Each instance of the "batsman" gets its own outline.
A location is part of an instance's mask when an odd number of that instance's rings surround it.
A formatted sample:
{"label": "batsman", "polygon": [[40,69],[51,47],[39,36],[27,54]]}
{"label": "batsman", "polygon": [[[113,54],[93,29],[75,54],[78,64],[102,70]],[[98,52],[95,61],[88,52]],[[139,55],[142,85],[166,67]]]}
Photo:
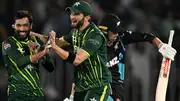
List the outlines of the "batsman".
{"label": "batsman", "polygon": [[125,56],[127,48],[126,48],[129,44],[133,43],[142,42],[148,42],[152,44],[159,49],[159,51],[162,55],[162,56],[171,59],[169,60],[174,60],[174,56],[176,55],[176,50],[167,44],[162,42],[160,39],[151,33],[141,32],[134,32],[126,30],[121,26],[121,22],[118,16],[117,16],[113,14],[106,14],[99,23],[99,27],[102,31],[105,36],[106,36],[107,42],[107,55],[108,59],[107,66],[108,66],[110,71],[111,71],[112,77],[111,87],[112,89],[112,93],[108,100],[106,101],[124,101],[124,87],[125,69]]}

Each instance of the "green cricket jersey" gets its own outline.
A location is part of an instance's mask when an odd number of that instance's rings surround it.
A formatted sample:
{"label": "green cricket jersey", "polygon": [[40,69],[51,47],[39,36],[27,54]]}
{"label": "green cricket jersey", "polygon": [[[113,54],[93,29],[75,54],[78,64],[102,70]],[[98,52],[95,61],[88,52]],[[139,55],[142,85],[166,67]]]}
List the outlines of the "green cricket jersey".
{"label": "green cricket jersey", "polygon": [[[37,42],[42,45],[43,45],[42,41],[38,38],[32,37],[26,42],[19,41],[13,36],[10,37],[2,43],[2,47],[3,57],[6,69],[8,73],[8,93],[10,96],[12,92],[18,96],[18,94],[22,96],[22,95],[27,96],[44,96],[43,94],[42,87],[40,87],[40,78],[39,73],[38,62],[35,64],[30,62],[30,57],[32,54],[32,53],[29,48],[28,45],[29,42]],[[47,68],[54,68],[54,66],[51,61],[47,59],[48,60],[47,62],[48,66],[52,66]],[[51,71],[54,69],[48,69]]]}
{"label": "green cricket jersey", "polygon": [[111,76],[110,72],[106,66],[107,60],[107,59],[106,38],[96,25],[93,23],[92,23],[86,27],[82,32],[78,32],[78,30],[76,29],[72,29],[70,33],[68,35],[64,36],[64,40],[73,45],[75,55],[79,49],[85,50],[84,51],[89,55],[88,59],[87,59],[75,68],[75,81],[76,89],[75,89],[77,92],[87,90],[91,88],[100,87],[101,87],[108,84],[111,80]]}

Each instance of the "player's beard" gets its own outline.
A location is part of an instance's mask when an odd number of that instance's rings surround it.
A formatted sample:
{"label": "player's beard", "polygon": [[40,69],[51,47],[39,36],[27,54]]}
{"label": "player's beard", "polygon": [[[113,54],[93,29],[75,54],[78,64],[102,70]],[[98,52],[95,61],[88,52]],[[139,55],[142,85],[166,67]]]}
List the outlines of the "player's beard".
{"label": "player's beard", "polygon": [[113,41],[107,40],[107,46],[110,47],[113,45]]}
{"label": "player's beard", "polygon": [[78,29],[83,26],[84,22],[84,18],[83,16],[82,20],[78,21],[76,25],[74,27],[73,25],[72,23],[72,28],[77,28]]}
{"label": "player's beard", "polygon": [[15,30],[15,36],[18,40],[23,41],[27,40],[29,38],[30,34],[30,30],[26,31],[19,31]]}

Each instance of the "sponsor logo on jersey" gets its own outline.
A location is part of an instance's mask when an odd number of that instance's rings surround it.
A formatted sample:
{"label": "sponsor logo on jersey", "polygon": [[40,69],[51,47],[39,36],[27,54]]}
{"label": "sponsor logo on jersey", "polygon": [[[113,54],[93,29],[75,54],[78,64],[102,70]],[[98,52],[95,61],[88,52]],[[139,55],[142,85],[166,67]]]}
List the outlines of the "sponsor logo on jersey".
{"label": "sponsor logo on jersey", "polygon": [[98,45],[99,43],[97,40],[93,39],[88,39],[88,43],[89,42],[94,45]]}
{"label": "sponsor logo on jersey", "polygon": [[121,53],[120,52],[119,56],[114,57],[113,59],[108,62],[107,62],[106,66],[108,67],[112,67],[120,62],[120,60],[124,59],[123,58],[123,54]]}

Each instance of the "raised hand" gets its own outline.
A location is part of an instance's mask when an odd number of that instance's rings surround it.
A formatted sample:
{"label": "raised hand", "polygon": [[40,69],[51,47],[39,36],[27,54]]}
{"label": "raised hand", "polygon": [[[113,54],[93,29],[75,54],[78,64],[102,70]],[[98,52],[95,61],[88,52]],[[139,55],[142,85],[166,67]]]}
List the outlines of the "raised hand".
{"label": "raised hand", "polygon": [[50,44],[53,49],[57,46],[55,41],[56,39],[56,32],[52,31],[49,33],[49,36]]}

